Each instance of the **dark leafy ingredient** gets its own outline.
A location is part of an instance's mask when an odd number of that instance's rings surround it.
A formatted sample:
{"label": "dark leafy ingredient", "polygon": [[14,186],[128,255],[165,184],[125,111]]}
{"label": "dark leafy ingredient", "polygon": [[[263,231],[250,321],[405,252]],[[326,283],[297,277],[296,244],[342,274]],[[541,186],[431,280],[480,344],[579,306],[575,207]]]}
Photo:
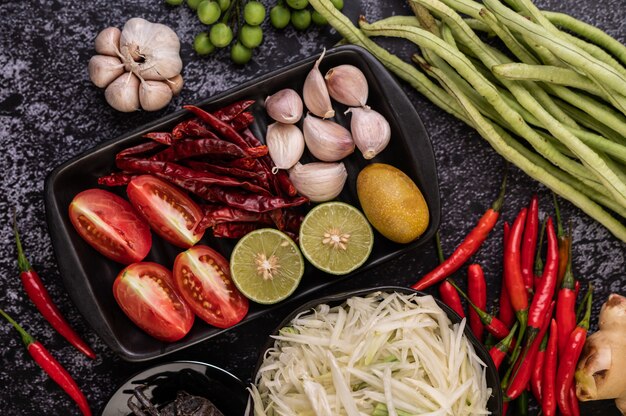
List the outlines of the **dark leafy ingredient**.
{"label": "dark leafy ingredient", "polygon": [[199,396],[193,396],[183,391],[179,391],[175,400],[159,410],[154,406],[144,392],[147,386],[142,385],[135,388],[132,395],[128,400],[127,405],[134,415],[139,416],[144,416],[148,415],[153,416],[224,416],[209,399]]}

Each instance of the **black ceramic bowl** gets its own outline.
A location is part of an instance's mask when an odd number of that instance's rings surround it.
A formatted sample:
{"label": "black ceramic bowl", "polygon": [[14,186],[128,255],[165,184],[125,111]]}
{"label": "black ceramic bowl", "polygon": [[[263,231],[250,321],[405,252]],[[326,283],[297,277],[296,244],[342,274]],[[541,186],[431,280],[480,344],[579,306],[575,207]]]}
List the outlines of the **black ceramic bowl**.
{"label": "black ceramic bowl", "polygon": [[[100,416],[124,416],[132,414],[127,404],[129,399],[133,396],[134,389],[142,385],[147,386],[143,392],[149,401],[158,409],[175,400],[179,391],[184,391],[191,395],[204,397],[209,400],[225,415],[240,415],[244,414],[248,396],[246,388],[242,382],[235,376],[220,368],[209,364],[191,361],[176,361],[158,365],[147,369],[131,377],[118,388],[100,412]],[[138,403],[136,398],[132,398],[134,403]]]}
{"label": "black ceramic bowl", "polygon": [[[406,287],[386,286],[381,287],[362,289],[335,294],[327,296],[307,302],[290,313],[276,328],[272,335],[277,335],[279,330],[289,325],[292,320],[298,315],[302,313],[313,309],[321,304],[327,304],[332,307],[343,304],[349,298],[357,296],[365,296],[375,292],[385,292],[389,293],[394,292],[409,294],[415,293],[419,295],[426,296],[427,294]],[[502,416],[502,410],[503,400],[498,372],[488,352],[472,333],[468,325],[466,325],[464,332],[480,358],[487,365],[486,372],[486,376],[487,386],[492,389],[492,394],[487,405],[488,409],[493,416]],[[266,351],[274,345],[274,340],[271,335],[263,348],[252,377],[252,381],[255,382],[257,374],[263,362]],[[438,305],[447,315],[453,324],[461,322],[462,318],[446,305],[438,299],[434,298]]]}
{"label": "black ceramic bowl", "polygon": [[[97,178],[116,170],[114,164],[115,154],[123,149],[145,141],[144,134],[155,131],[170,131],[177,123],[190,117],[187,111],[181,110],[126,135],[104,143],[54,169],[45,182],[45,201],[47,221],[55,253],[63,280],[71,298],[88,322],[106,344],[123,358],[130,361],[141,361],[151,359],[203,341],[225,330],[209,326],[198,318],[187,337],[172,343],[161,342],[144,333],[127,318],[115,302],[112,293],[112,282],[124,266],[104,257],[82,240],[69,221],[68,208],[73,197],[81,191],[98,186]],[[339,64],[352,64],[361,69],[369,82],[369,105],[389,121],[392,133],[391,144],[371,162],[388,163],[400,169],[413,179],[422,191],[430,211],[430,223],[424,234],[414,242],[403,245],[391,242],[376,232],[373,250],[368,261],[353,274],[382,263],[405,252],[414,250],[432,237],[438,227],[440,219],[440,204],[434,155],[429,138],[412,103],[404,93],[394,77],[373,57],[363,49],[351,45],[328,50],[321,64],[322,73]],[[242,99],[254,99],[257,103],[250,108],[256,119],[251,128],[257,137],[263,138],[269,119],[263,106],[266,96],[288,87],[301,91],[305,78],[318,56],[314,56],[268,74],[197,104],[211,111]],[[358,207],[359,203],[356,192],[356,180],[359,171],[369,163],[358,151],[343,160],[349,175],[346,186],[337,199]],[[307,265],[301,284],[287,302],[296,300],[336,281],[339,277],[326,275]],[[153,261],[171,269],[176,255],[182,251],[153,234],[153,246],[145,261]],[[200,243],[211,246],[228,259],[237,241],[210,237],[208,232]],[[275,307],[252,304],[244,322],[252,320]],[[346,107],[334,102],[338,122],[349,127],[349,119],[342,114]],[[124,189],[108,188],[124,197]],[[305,152],[304,162],[312,161],[312,157]]]}

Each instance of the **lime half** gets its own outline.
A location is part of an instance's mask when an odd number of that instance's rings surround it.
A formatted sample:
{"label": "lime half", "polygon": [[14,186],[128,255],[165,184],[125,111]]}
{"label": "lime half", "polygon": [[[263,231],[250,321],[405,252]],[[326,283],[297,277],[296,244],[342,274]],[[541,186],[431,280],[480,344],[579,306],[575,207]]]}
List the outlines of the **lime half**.
{"label": "lime half", "polygon": [[299,237],[301,250],[306,258],[317,268],[328,273],[339,275],[349,273],[363,264],[370,255],[374,240],[372,229],[364,215],[357,209],[351,205],[339,202],[328,202],[317,206],[308,213],[301,226]]}
{"label": "lime half", "polygon": [[286,298],[294,292],[300,281],[304,271],[304,260],[296,244],[286,234],[274,229],[267,228],[254,231],[242,237],[233,250],[230,261],[231,277],[236,286],[244,296],[255,302],[262,304],[273,304]]}

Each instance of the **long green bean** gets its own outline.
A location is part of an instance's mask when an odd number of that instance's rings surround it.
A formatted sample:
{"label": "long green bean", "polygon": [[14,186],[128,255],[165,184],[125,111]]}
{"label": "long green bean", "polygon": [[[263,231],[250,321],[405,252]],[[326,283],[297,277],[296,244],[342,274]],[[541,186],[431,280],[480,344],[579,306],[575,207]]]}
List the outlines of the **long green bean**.
{"label": "long green bean", "polygon": [[594,117],[572,105],[563,101],[557,100],[557,101],[564,111],[577,120],[584,126],[599,133],[601,136],[619,144],[626,145],[626,138],[618,133],[614,130],[599,121]]}

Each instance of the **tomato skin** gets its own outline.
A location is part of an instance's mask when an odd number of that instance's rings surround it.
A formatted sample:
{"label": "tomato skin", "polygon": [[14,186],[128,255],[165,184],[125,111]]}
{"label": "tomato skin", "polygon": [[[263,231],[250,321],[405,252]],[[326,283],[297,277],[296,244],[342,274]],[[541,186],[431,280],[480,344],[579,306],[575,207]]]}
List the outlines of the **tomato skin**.
{"label": "tomato skin", "polygon": [[143,260],[151,250],[152,238],[148,224],[138,216],[128,201],[108,191],[95,188],[83,191],[76,195],[69,206],[69,214],[70,220],[77,232],[86,242],[103,255],[112,260],[126,265]]}
{"label": "tomato skin", "polygon": [[195,317],[189,306],[176,290],[171,272],[166,268],[156,263],[149,262],[133,263],[121,271],[113,284],[113,294],[118,304],[127,316],[138,326],[147,333],[157,339],[168,342],[176,341],[184,337],[190,330],[193,325]]}
{"label": "tomato skin", "polygon": [[132,205],[149,224],[153,231],[167,241],[181,248],[188,248],[193,246],[202,238],[204,231],[197,233],[193,232],[204,214],[198,205],[185,193],[165,181],[150,175],[142,175],[131,180],[127,187],[127,194]]}
{"label": "tomato skin", "polygon": [[196,315],[211,325],[221,328],[228,328],[241,321],[247,313],[249,308],[249,301],[238,290],[230,278],[230,270],[228,262],[222,255],[207,246],[197,245],[178,255],[174,263],[174,282],[179,292],[187,302]]}

